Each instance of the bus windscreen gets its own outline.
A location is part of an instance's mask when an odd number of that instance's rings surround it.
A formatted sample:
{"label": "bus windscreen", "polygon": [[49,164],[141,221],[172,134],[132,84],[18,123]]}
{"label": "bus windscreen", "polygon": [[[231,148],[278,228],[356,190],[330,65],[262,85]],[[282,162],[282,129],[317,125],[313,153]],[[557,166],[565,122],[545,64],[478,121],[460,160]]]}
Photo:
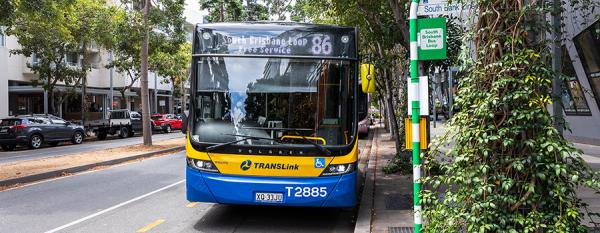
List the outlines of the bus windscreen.
{"label": "bus windscreen", "polygon": [[279,139],[286,135],[298,135],[321,138],[329,145],[346,145],[352,136],[353,100],[348,93],[353,93],[354,61],[311,59],[272,58],[214,57],[203,57],[197,61],[196,70],[195,117],[192,123],[191,137],[193,141],[203,143],[224,143],[242,139],[242,137],[254,137],[254,140],[241,140],[235,144],[280,144],[272,140],[260,140],[259,138]]}

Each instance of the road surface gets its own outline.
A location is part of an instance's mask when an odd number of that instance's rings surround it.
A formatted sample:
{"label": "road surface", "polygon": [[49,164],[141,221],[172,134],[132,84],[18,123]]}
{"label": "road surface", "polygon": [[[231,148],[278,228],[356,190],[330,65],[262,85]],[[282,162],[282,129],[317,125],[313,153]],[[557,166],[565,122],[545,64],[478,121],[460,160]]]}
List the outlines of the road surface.
{"label": "road surface", "polygon": [[[355,209],[296,208],[277,207],[234,206],[204,203],[189,203],[185,197],[185,167],[184,152],[145,160],[140,162],[118,166],[104,170],[85,173],[0,192],[0,232],[177,232],[350,232],[354,230]],[[359,147],[364,148],[365,143],[362,139]]]}
{"label": "road surface", "polygon": [[[0,163],[4,163],[29,160],[63,155],[68,154],[85,152],[132,145],[143,143],[143,138],[138,136],[122,139],[115,137],[108,137],[107,140],[100,140],[86,141],[82,144],[76,145],[70,143],[64,144],[54,147],[47,146],[42,148],[33,150],[20,147],[15,151],[11,151],[9,152],[0,150]],[[183,134],[179,132],[172,132],[174,133],[164,134],[161,133],[153,135],[153,140],[156,141],[166,140],[174,138],[184,138]]]}

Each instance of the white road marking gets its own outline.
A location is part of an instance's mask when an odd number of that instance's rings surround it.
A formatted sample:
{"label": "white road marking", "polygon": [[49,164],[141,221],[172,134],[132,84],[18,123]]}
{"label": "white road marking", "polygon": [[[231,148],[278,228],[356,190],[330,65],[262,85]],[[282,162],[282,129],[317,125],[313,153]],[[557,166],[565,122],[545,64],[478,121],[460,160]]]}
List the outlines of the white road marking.
{"label": "white road marking", "polygon": [[152,195],[185,182],[185,179],[184,179],[174,183],[166,186],[145,194],[129,200],[118,204],[98,212],[79,219],[69,223],[45,232],[46,233],[53,233],[67,228],[98,216],[116,209],[144,198]]}

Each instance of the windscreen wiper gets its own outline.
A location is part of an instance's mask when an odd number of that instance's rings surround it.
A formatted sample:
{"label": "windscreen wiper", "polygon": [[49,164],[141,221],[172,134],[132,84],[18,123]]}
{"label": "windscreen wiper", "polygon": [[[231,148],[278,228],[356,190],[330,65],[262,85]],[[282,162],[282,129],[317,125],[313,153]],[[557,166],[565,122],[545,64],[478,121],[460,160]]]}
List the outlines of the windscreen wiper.
{"label": "windscreen wiper", "polygon": [[239,137],[242,137],[242,139],[232,141],[218,144],[207,147],[206,146],[206,151],[211,151],[227,145],[229,145],[244,141],[250,139],[263,140],[267,140],[279,142],[281,140],[263,137],[251,136],[247,135],[229,134],[223,134],[223,135]]}

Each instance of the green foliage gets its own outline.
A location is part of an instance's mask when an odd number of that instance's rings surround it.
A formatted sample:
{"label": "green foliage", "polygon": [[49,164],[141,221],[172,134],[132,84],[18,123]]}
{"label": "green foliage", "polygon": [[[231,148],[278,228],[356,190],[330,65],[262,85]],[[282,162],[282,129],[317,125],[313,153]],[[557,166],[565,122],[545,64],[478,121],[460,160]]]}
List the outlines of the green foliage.
{"label": "green foliage", "polygon": [[261,21],[268,20],[269,18],[269,8],[261,4],[259,4],[254,1],[248,1],[247,4],[246,8],[243,14],[243,19],[247,21]]}
{"label": "green foliage", "polygon": [[192,47],[191,43],[183,43],[177,51],[176,53],[166,53],[162,51],[158,51],[149,58],[153,61],[154,66],[153,69],[157,70],[158,74],[165,78],[164,82],[172,83],[174,86],[179,87],[182,82],[186,81],[188,76],[191,63],[191,55]]}
{"label": "green foliage", "polygon": [[[21,47],[10,52],[14,54],[20,54],[27,57],[36,56],[37,63],[27,63],[28,67],[36,74],[32,81],[33,85],[44,84],[43,88],[49,91],[50,97],[54,98],[53,88],[58,83],[63,83],[67,86],[78,86],[91,68],[88,55],[91,43],[105,41],[107,33],[111,11],[102,0],[59,0],[55,1],[23,0],[6,3],[15,11],[11,11],[10,20],[3,21],[8,27],[6,33],[17,38]],[[73,66],[67,63],[66,58],[67,54],[78,56],[81,63],[77,66]],[[50,111],[54,113],[55,106],[51,104]]]}
{"label": "green foliage", "polygon": [[292,8],[292,1],[290,0],[265,0],[266,6],[268,6],[268,10],[270,14],[275,16],[275,20],[281,21],[282,20],[287,20],[287,18],[286,13],[290,12]]}
{"label": "green foliage", "polygon": [[207,18],[209,22],[219,22],[240,21],[242,20],[243,12],[243,6],[241,0],[199,0],[201,10],[207,10],[209,14]]}
{"label": "green foliage", "polygon": [[15,4],[16,6],[15,0],[2,0],[4,1],[0,1],[0,25],[5,25],[9,23],[15,11]]}
{"label": "green foliage", "polygon": [[[462,110],[451,120],[448,132],[453,147],[443,158],[433,153],[427,163],[445,158],[450,160],[441,162],[442,174],[424,178],[425,184],[432,186],[432,190],[422,192],[424,205],[425,231],[430,232],[585,232],[586,228],[580,224],[583,215],[580,211],[583,205],[575,192],[578,186],[585,185],[598,190],[600,186],[598,176],[580,157],[580,153],[553,128],[552,119],[546,108],[550,100],[552,72],[547,62],[550,51],[547,46],[547,42],[534,37],[532,28],[544,33],[544,16],[549,10],[541,5],[521,5],[520,1],[481,0],[469,2],[477,5],[479,14],[476,21],[464,36],[465,45],[472,43],[472,48],[464,47],[461,55],[463,76],[455,104]],[[475,52],[476,58],[470,57]]]}
{"label": "green foliage", "polygon": [[387,174],[399,173],[402,175],[407,175],[412,174],[412,163],[410,159],[410,156],[411,152],[409,151],[403,151],[405,150],[401,151],[392,158],[383,168],[383,172]]}
{"label": "green foliage", "polygon": [[[178,57],[177,53],[181,50],[181,46],[185,41],[184,18],[183,19],[184,0],[161,0],[155,1],[150,9],[148,31],[149,29],[149,68],[160,74],[165,74],[170,77],[174,70],[179,70],[178,62],[165,62],[169,60],[168,56],[173,56]],[[112,50],[114,54],[114,59],[106,67],[114,67],[116,71],[127,75],[129,79],[128,85],[119,90],[123,96],[125,91],[129,89],[141,76],[141,46],[143,37],[145,30],[143,23],[143,12],[139,0],[120,0],[124,5],[132,7],[119,8],[112,22],[111,38],[104,46]]]}

